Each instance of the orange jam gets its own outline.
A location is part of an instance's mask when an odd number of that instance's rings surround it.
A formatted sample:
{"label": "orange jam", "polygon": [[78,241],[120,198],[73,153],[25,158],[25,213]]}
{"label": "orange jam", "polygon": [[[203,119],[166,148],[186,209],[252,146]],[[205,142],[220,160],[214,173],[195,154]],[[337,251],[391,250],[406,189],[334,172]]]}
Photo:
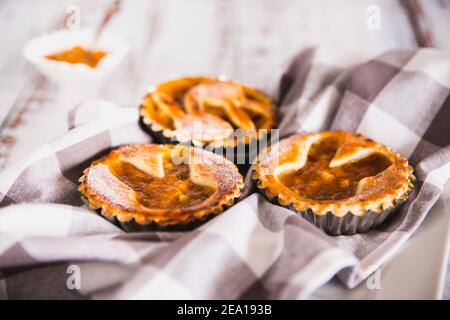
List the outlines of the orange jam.
{"label": "orange jam", "polygon": [[212,188],[195,184],[189,179],[189,167],[187,164],[175,165],[170,160],[164,162],[165,176],[162,178],[157,178],[147,174],[137,168],[128,162],[119,161],[110,166],[111,172],[120,180],[132,188],[137,193],[137,201],[143,205],[150,208],[167,209],[174,209],[191,207],[200,204],[214,193],[214,189]]}
{"label": "orange jam", "polygon": [[292,190],[296,190],[299,195],[306,198],[317,200],[337,200],[351,197],[355,194],[358,183],[363,178],[376,175],[384,170],[392,164],[386,156],[376,153],[365,158],[332,168],[329,167],[329,163],[333,158],[336,152],[338,144],[335,139],[326,139],[316,143],[311,146],[305,166],[298,170],[292,172],[282,173],[279,177],[281,182]]}
{"label": "orange jam", "polygon": [[76,46],[70,49],[45,56],[45,58],[52,60],[66,62],[72,64],[83,64],[87,65],[92,68],[94,68],[98,65],[99,61],[105,57],[107,53],[103,51],[99,50],[89,50],[85,49],[80,46]]}

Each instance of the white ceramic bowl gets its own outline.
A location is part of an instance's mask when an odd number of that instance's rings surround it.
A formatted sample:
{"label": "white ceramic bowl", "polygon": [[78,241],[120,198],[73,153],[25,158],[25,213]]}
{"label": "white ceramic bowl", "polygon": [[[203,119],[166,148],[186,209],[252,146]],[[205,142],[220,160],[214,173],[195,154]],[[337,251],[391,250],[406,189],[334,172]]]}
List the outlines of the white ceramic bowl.
{"label": "white ceramic bowl", "polygon": [[129,51],[129,45],[120,39],[104,33],[100,36],[94,49],[104,51],[108,53],[103,59],[101,59],[96,67],[92,68],[84,64],[72,64],[65,62],[52,60],[45,58],[46,55],[51,54],[72,48],[78,45],[88,49],[92,44],[93,30],[77,30],[73,31],[67,30],[61,30],[40,36],[30,41],[25,47],[23,51],[24,57],[45,75],[50,79],[58,83],[83,84],[91,84],[100,82],[106,78],[120,63],[125,57]]}

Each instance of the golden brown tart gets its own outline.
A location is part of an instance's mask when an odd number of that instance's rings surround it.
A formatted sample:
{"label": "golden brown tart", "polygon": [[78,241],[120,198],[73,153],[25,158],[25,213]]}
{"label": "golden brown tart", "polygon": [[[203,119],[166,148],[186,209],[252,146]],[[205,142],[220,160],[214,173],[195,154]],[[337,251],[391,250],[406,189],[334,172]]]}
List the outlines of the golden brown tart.
{"label": "golden brown tart", "polygon": [[126,230],[153,230],[157,227],[188,226],[195,222],[200,222],[213,215],[222,212],[224,208],[230,206],[240,194],[243,186],[243,180],[235,165],[223,157],[208,151],[192,147],[167,145],[144,144],[142,145],[127,145],[114,150],[104,157],[93,162],[84,172],[79,189],[84,200],[88,202],[91,208],[100,210],[101,214],[117,223]]}
{"label": "golden brown tart", "polygon": [[338,131],[298,135],[285,139],[263,151],[259,157],[253,176],[257,181],[257,185],[269,199],[276,200],[279,204],[290,208],[330,234],[352,234],[366,231],[380,224],[401,203],[406,199],[413,186],[413,169],[409,166],[408,161],[392,150],[359,134]]}
{"label": "golden brown tart", "polygon": [[267,133],[275,126],[275,119],[274,106],[271,99],[261,92],[237,82],[220,80],[208,77],[187,77],[162,83],[146,95],[140,109],[141,120],[154,136],[165,142],[185,142],[189,141],[198,146],[209,145],[213,147],[233,147],[242,142],[247,144]]}

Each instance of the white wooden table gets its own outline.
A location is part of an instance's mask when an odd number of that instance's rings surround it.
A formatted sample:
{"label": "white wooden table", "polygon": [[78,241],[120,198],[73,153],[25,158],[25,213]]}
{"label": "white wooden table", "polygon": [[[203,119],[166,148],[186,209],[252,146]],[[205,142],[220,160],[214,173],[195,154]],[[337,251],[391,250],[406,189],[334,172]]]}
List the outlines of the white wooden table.
{"label": "white wooden table", "polygon": [[[450,51],[450,0],[293,0],[289,1],[269,0],[123,0],[122,8],[107,27],[107,32],[121,36],[130,44],[132,51],[128,58],[103,87],[94,92],[82,93],[71,87],[58,87],[36,72],[22,57],[21,52],[27,41],[40,34],[63,27],[69,5],[78,5],[81,11],[81,27],[86,28],[95,27],[110,1],[78,0],[0,0],[0,33],[2,41],[0,52],[0,170],[67,131],[67,112],[81,102],[90,98],[104,98],[127,106],[137,106],[148,86],[173,77],[192,74],[223,74],[256,86],[262,86],[271,74],[301,48],[310,45],[329,45],[349,50],[374,54],[393,48],[415,48],[421,46],[434,46]],[[373,13],[373,7],[380,13],[380,29],[368,28],[367,21]]]}

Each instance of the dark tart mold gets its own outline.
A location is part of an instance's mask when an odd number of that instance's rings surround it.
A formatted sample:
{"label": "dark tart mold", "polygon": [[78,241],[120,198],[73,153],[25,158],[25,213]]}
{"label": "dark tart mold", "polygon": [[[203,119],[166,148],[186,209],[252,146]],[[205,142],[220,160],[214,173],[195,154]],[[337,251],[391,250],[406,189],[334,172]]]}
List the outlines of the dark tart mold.
{"label": "dark tart mold", "polygon": [[361,135],[339,131],[333,131],[293,136],[283,140],[266,149],[259,155],[253,176],[258,187],[269,200],[286,207],[299,214],[329,234],[336,235],[366,232],[382,223],[408,196],[413,187],[414,176],[412,168],[405,159],[391,149]]}

